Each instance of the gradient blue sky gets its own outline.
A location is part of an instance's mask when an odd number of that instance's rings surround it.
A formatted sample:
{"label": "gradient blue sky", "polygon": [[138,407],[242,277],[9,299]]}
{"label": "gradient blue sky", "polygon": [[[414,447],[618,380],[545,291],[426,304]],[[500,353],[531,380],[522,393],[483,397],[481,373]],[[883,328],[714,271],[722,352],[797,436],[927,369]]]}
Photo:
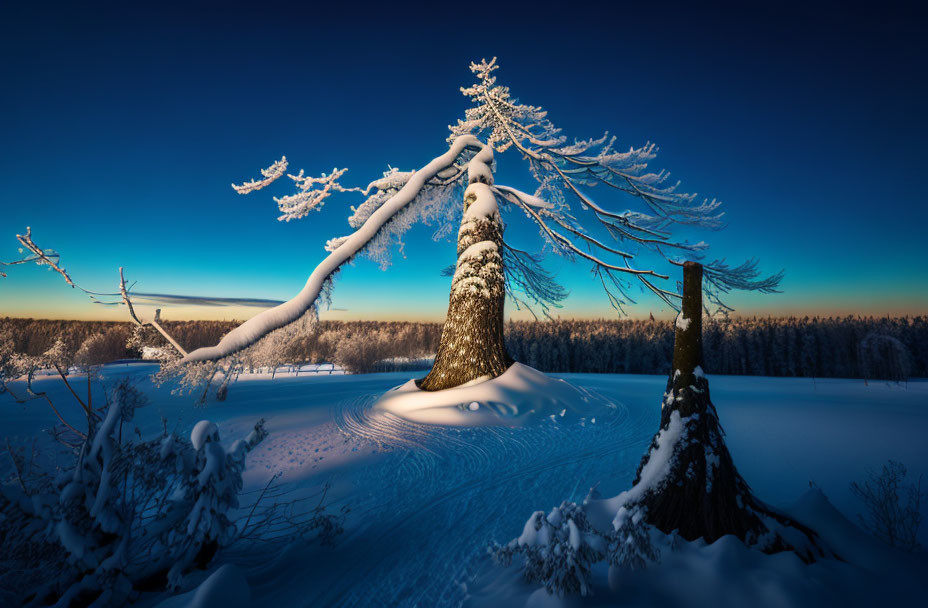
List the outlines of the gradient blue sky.
{"label": "gradient blue sky", "polygon": [[[851,13],[840,5],[692,8],[657,2],[641,7],[618,3],[608,10],[536,3],[529,11],[488,3],[447,4],[430,10],[386,2],[381,9],[295,8],[269,3],[240,10],[225,2],[185,8],[31,4],[4,7],[0,32],[3,91],[0,102],[0,260],[17,258],[15,235],[29,225],[38,244],[58,249],[73,278],[90,288],[113,289],[121,265],[142,291],[220,297],[288,299],[322,258],[325,239],[346,233],[351,197],[330,200],[323,212],[289,224],[279,222],[271,195],[287,193],[286,186],[242,197],[228,184],[247,180],[282,154],[311,174],[348,166],[347,181],[364,185],[389,165],[415,169],[443,151],[448,125],[461,116],[468,103],[457,88],[470,83],[469,61],[499,56],[499,77],[525,102],[543,106],[570,137],[590,137],[609,129],[624,147],[653,141],[662,147],[654,167],[670,169],[687,189],[724,200],[729,228],[704,235],[715,256],[738,260],[757,255],[767,271],[786,269],[783,295],[738,294],[730,298],[741,314],[927,313],[928,301],[924,148],[928,133],[923,9],[883,4],[878,10]],[[432,243],[428,227],[410,233],[405,256],[385,272],[366,260],[344,270],[336,285],[332,318],[441,319],[445,312],[449,282],[439,271],[454,260],[452,242]],[[96,306],[41,268],[19,266],[0,282],[0,315],[72,318],[123,318],[120,310]],[[551,267],[571,292],[561,317],[609,317],[615,315],[585,267],[549,258]],[[166,306],[166,318],[241,318],[257,309]],[[517,158],[508,153],[500,159],[499,183],[534,188]],[[643,296],[632,315],[667,314],[657,301]],[[539,243],[521,220],[509,229],[522,244]]]}

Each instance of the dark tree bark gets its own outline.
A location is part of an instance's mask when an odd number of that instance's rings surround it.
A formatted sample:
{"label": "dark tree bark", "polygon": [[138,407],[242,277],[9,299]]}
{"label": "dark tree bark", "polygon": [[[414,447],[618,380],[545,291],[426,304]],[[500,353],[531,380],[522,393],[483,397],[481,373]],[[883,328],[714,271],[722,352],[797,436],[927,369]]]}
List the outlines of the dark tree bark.
{"label": "dark tree bark", "polygon": [[[702,266],[688,261],[684,266],[684,282],[682,310],[677,320],[672,370],[661,410],[661,431],[667,430],[673,422],[683,427],[680,438],[673,447],[669,473],[663,483],[646,491],[640,502],[647,522],[666,533],[676,530],[686,540],[701,538],[711,543],[724,535],[731,534],[769,553],[793,549],[805,562],[813,561],[824,553],[816,534],[811,530],[769,507],[755,497],[748,485],[738,472],[727,449],[717,413],[710,399],[708,382],[702,372]],[[788,534],[790,539],[805,538],[807,543],[788,542],[778,530],[793,528],[802,534]],[[652,454],[650,449],[640,464],[635,484],[641,483],[641,474]],[[652,448],[658,446],[658,433],[652,443]]]}
{"label": "dark tree bark", "polygon": [[[466,213],[459,233],[457,247],[458,261],[452,284],[448,311],[434,365],[428,375],[417,383],[421,389],[431,391],[448,389],[484,377],[494,378],[506,371],[513,361],[506,349],[503,336],[505,289],[502,261],[502,229],[498,213],[491,217],[469,217]],[[468,193],[465,197],[465,211],[477,198]]]}

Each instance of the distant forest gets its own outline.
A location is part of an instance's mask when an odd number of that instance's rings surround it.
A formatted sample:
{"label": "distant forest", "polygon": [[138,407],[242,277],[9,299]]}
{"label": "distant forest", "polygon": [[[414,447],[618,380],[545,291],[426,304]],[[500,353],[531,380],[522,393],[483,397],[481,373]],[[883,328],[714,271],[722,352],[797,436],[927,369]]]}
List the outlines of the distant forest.
{"label": "distant forest", "polygon": [[[898,380],[928,376],[928,316],[911,317],[779,318],[739,318],[707,320],[704,324],[704,366],[707,373],[737,375],[864,378]],[[506,324],[506,339],[510,354],[519,361],[547,372],[668,374],[674,337],[672,322],[652,320],[557,320],[540,322],[520,321]],[[294,363],[334,362],[353,372],[391,371],[424,365],[437,349],[441,323],[355,321],[320,321],[313,332],[288,345],[286,358]],[[60,336],[74,353],[83,345],[97,362],[140,357],[125,345],[132,329],[129,323],[0,318],[0,339],[12,341],[15,351],[40,355]],[[188,350],[215,343],[239,323],[231,321],[163,322],[170,333]]]}

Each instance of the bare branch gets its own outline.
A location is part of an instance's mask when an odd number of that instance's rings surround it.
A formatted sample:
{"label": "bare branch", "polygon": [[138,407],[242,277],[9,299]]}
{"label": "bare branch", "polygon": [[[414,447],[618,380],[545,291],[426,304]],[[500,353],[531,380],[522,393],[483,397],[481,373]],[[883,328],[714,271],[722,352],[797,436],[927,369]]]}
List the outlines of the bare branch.
{"label": "bare branch", "polygon": [[640,270],[632,268],[626,260],[626,266],[624,267],[608,263],[582,250],[578,247],[568,238],[560,233],[555,231],[549,227],[542,217],[530,207],[524,204],[521,204],[522,209],[534,220],[551,239],[555,243],[575,254],[588,260],[599,266],[615,271],[636,275],[641,275],[652,276],[663,279],[670,278],[666,275],[660,274],[652,270]]}

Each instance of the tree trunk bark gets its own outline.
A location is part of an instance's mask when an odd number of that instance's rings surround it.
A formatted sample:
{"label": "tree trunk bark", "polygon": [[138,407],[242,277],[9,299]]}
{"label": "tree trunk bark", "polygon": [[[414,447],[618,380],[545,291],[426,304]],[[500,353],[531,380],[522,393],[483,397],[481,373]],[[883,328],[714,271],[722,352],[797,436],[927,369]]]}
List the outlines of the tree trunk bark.
{"label": "tree trunk bark", "polygon": [[[664,433],[674,423],[681,430],[675,444],[661,446],[672,451],[668,473],[659,484],[646,490],[640,502],[647,522],[666,533],[676,530],[686,540],[701,538],[711,542],[729,533],[769,553],[793,549],[805,562],[813,561],[824,553],[814,532],[771,508],[755,497],[748,485],[738,472],[727,448],[715,408],[710,399],[708,382],[702,371],[702,266],[688,261],[683,268],[684,279],[682,309],[676,321],[673,367],[661,409],[661,427],[639,467],[635,484],[642,482],[642,472]],[[787,526],[802,534],[780,534]],[[806,543],[795,543],[804,536]]]}
{"label": "tree trunk bark", "polygon": [[433,367],[427,376],[418,382],[419,388],[429,391],[449,389],[482,378],[494,378],[506,371],[513,361],[506,349],[503,336],[505,289],[502,260],[502,225],[492,192],[487,184],[478,180],[465,190],[465,211],[458,237],[457,249],[458,259],[451,289],[447,317],[442,329],[439,347]]}
{"label": "tree trunk bark", "polygon": [[[672,366],[673,380],[673,389],[677,391],[696,384],[696,369],[702,369],[702,264],[687,261],[683,266],[683,296],[681,311],[675,321],[675,337]],[[683,416],[689,415],[693,412],[681,412]]]}

